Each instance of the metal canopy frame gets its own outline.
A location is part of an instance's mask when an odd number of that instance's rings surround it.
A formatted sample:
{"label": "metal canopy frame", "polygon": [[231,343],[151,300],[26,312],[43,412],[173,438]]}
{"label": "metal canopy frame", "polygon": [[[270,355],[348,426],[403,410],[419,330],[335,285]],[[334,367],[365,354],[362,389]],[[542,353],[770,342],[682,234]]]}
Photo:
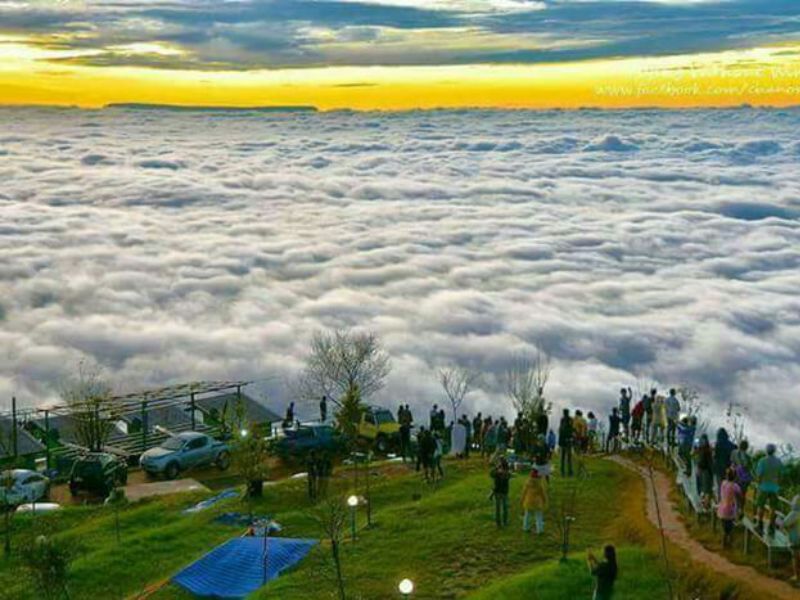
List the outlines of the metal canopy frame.
{"label": "metal canopy frame", "polygon": [[116,418],[132,415],[141,415],[143,425],[141,434],[143,447],[147,446],[147,425],[146,420],[148,411],[175,406],[190,408],[191,430],[196,429],[196,401],[198,397],[225,392],[234,392],[241,398],[241,389],[253,381],[234,380],[232,381],[200,381],[166,386],[139,392],[90,398],[83,402],[73,403],[63,402],[45,407],[17,408],[17,398],[12,396],[12,410],[0,411],[0,419],[12,419],[12,455],[15,460],[18,456],[18,427],[20,421],[44,418],[46,460],[48,470],[50,466],[51,452],[48,442],[51,416],[72,416],[78,419],[87,413],[93,413],[97,418],[103,415],[112,415]]}

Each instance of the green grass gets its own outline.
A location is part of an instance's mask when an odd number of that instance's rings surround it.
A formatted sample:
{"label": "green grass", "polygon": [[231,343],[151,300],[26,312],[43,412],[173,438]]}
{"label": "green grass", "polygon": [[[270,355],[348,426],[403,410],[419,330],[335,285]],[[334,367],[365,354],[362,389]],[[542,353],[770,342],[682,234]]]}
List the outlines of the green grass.
{"label": "green grass", "polygon": [[[560,554],[560,540],[554,524],[555,513],[547,515],[545,535],[539,537],[522,533],[518,503],[523,476],[512,479],[510,527],[498,531],[494,523],[487,466],[478,459],[448,463],[445,482],[433,487],[422,483],[418,475],[399,466],[388,467],[373,479],[374,528],[360,530],[358,541],[343,544],[342,558],[348,598],[381,599],[396,597],[396,582],[408,576],[418,584],[415,598],[464,598],[485,589],[497,589],[500,598],[569,598],[574,585],[575,597],[588,597],[592,583],[581,561],[561,565],[553,561]],[[103,507],[70,508],[57,515],[15,521],[16,543],[48,530],[76,551],[69,578],[72,600],[124,598],[166,578],[227,539],[240,534],[240,530],[212,522],[219,512],[246,509],[235,499],[196,516],[183,516],[181,510],[203,496],[177,495],[133,504],[121,513],[122,544],[115,541],[113,512]],[[581,483],[572,538],[573,556],[582,556],[588,548],[596,552],[620,530],[622,495],[631,489],[636,476],[608,461],[589,460],[590,477]],[[329,547],[322,544],[296,567],[254,594],[253,598],[307,599],[336,597]],[[309,513],[304,481],[290,480],[265,488],[265,497],[254,507],[257,513],[274,515],[284,526],[284,536],[319,537],[321,533]],[[621,553],[620,597],[624,598],[629,585],[650,591],[663,582],[656,557],[630,541],[618,540],[630,546]],[[0,562],[0,598],[37,599],[26,578],[20,574],[18,558]],[[189,594],[169,584],[151,597],[155,600],[191,598]],[[571,485],[554,476],[552,488],[553,510]],[[335,477],[331,491],[341,494],[349,492],[350,478]],[[532,578],[537,581],[536,596],[523,596]]]}
{"label": "green grass", "polygon": [[[565,562],[549,561],[507,579],[488,586],[474,594],[468,596],[469,600],[534,600],[556,598],[591,598],[594,583],[584,559],[572,558]],[[615,600],[638,600],[642,598],[666,598],[666,585],[657,555],[635,547],[618,548],[618,561],[622,567],[615,585]]]}

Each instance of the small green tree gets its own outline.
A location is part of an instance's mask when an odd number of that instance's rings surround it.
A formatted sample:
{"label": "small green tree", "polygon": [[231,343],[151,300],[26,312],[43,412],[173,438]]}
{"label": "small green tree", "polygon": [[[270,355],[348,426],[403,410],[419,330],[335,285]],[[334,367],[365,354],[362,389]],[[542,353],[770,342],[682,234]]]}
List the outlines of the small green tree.
{"label": "small green tree", "polygon": [[221,411],[217,416],[219,422],[220,434],[224,437],[231,435],[237,435],[246,425],[246,412],[243,400],[239,398],[231,402],[225,401]]}
{"label": "small green tree", "polygon": [[40,535],[29,545],[22,550],[22,560],[25,567],[34,580],[34,584],[41,597],[47,600],[56,600],[69,597],[67,583],[71,554],[66,545],[50,537]]}
{"label": "small green tree", "polygon": [[247,503],[251,519],[253,512],[253,500],[262,495],[264,481],[268,475],[268,465],[269,449],[267,441],[253,429],[243,429],[238,432],[233,448],[233,460],[239,474],[245,482],[245,494],[244,498]]}
{"label": "small green tree", "polygon": [[337,427],[345,437],[351,450],[354,450],[358,437],[359,426],[362,415],[365,409],[361,402],[361,394],[358,385],[353,385],[342,398],[335,415]]}

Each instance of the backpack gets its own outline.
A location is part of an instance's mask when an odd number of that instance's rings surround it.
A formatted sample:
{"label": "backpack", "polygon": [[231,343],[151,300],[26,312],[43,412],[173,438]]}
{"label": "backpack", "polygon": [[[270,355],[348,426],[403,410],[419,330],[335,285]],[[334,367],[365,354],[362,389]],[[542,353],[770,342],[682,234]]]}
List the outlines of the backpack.
{"label": "backpack", "polygon": [[752,480],[752,476],[748,470],[742,464],[738,464],[735,466],[736,478],[737,482],[741,485],[745,485],[749,484]]}

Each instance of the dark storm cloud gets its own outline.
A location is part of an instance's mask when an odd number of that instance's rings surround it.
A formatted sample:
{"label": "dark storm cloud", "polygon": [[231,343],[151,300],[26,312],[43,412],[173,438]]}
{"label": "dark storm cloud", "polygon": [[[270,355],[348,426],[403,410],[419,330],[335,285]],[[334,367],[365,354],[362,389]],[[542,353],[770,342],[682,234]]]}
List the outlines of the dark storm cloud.
{"label": "dark storm cloud", "polygon": [[[53,5],[14,3],[0,4],[0,33],[27,34],[83,33],[82,37],[41,39],[39,43],[60,48],[94,49],[104,51],[97,55],[79,57],[71,60],[100,65],[131,65],[206,69],[328,65],[511,63],[548,62],[610,57],[663,55],[746,48],[793,39],[800,30],[800,10],[796,2],[739,0],[696,2],[654,2],[621,0],[517,2],[509,0],[442,0],[427,2],[381,0],[357,2],[341,0],[244,0],[237,2],[183,0],[174,2],[100,3]],[[172,43],[186,52],[182,57],[119,53],[112,47],[137,42]],[[459,44],[432,44],[431,31],[463,41]]]}

